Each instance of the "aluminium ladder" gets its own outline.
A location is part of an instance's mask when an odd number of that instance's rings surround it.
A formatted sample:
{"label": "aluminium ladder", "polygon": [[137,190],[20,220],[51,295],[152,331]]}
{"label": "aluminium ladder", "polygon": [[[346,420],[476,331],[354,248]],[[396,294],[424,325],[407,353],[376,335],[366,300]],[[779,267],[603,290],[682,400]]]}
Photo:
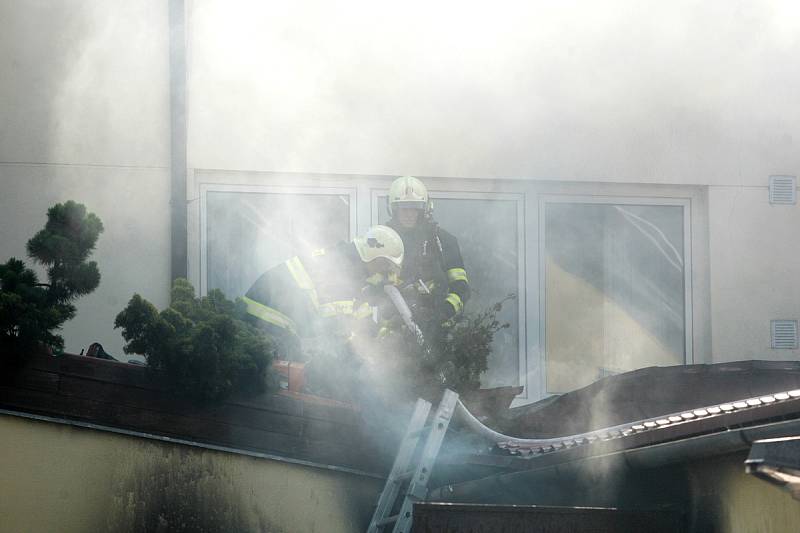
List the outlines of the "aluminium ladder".
{"label": "aluminium ladder", "polygon": [[[412,510],[414,502],[425,500],[428,492],[427,485],[431,472],[458,401],[458,394],[447,389],[429,425],[425,425],[431,407],[430,403],[422,399],[418,399],[407,430],[402,440],[394,463],[378,502],[367,532],[372,533],[389,532],[385,527],[395,523],[391,533],[409,533],[412,521]],[[391,515],[398,503],[398,496],[402,488],[407,485],[398,514]],[[423,449],[418,448],[423,441]]]}

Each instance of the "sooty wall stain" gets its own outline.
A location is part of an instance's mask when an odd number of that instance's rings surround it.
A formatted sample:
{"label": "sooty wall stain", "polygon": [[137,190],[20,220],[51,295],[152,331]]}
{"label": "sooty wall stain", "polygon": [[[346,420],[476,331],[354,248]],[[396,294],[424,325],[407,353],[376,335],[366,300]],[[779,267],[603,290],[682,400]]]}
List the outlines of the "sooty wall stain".
{"label": "sooty wall stain", "polygon": [[161,533],[184,532],[245,532],[284,533],[282,529],[274,527],[258,508],[246,504],[233,481],[231,475],[205,454],[197,454],[185,450],[173,449],[148,456],[149,461],[121,461],[113,481],[107,520],[107,530],[118,532],[154,532]]}

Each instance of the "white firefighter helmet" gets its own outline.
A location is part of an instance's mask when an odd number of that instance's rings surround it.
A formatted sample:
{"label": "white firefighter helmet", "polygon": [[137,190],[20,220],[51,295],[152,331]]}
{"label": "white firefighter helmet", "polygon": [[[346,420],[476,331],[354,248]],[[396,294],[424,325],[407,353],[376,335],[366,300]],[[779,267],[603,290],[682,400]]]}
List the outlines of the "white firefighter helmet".
{"label": "white firefighter helmet", "polygon": [[429,196],[426,186],[417,178],[410,176],[403,176],[394,180],[390,187],[387,202],[388,211],[390,216],[394,215],[393,211],[395,207],[408,207],[423,210],[425,216],[430,214],[432,210],[432,202]]}
{"label": "white firefighter helmet", "polygon": [[396,266],[401,268],[404,254],[404,248],[402,239],[396,231],[389,227],[381,225],[377,225],[369,228],[363,236],[359,236],[354,239],[354,244],[362,261],[366,263],[370,262],[378,258],[385,258]]}

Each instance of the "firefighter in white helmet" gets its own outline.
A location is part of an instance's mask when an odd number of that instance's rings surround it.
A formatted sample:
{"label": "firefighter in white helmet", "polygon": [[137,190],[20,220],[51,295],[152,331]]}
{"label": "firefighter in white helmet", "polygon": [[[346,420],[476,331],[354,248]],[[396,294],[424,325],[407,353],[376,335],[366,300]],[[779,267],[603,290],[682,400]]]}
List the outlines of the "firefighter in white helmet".
{"label": "firefighter in white helmet", "polygon": [[448,320],[460,314],[470,295],[469,283],[457,239],[438,225],[432,217],[433,205],[426,187],[419,179],[411,176],[403,176],[394,180],[390,187],[386,206],[392,219],[386,225],[397,231],[404,243],[405,256],[400,277],[404,285],[414,284],[419,295],[418,300],[422,309],[427,308],[433,318],[441,322]]}
{"label": "firefighter in white helmet", "polygon": [[403,264],[404,250],[402,239],[392,228],[378,225],[372,227],[362,236],[356,237],[352,242],[341,242],[329,250],[317,250],[308,256],[295,256],[262,274],[250,288],[244,297],[248,315],[267,332],[280,339],[317,336],[331,321],[322,319],[364,319],[372,317],[372,308],[363,290],[369,280],[373,280],[377,277],[384,279],[393,273],[399,272]]}

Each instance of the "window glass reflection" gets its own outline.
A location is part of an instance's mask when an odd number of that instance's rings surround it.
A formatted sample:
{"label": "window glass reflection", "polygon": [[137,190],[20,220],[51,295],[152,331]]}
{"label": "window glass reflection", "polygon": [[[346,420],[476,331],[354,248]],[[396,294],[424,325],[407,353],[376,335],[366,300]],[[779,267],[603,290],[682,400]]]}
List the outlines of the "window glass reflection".
{"label": "window glass reflection", "polygon": [[207,279],[209,289],[219,288],[229,297],[241,296],[264,271],[295,255],[307,253],[317,248],[329,246],[341,240],[348,240],[350,231],[350,198],[346,195],[237,192],[208,192],[207,199]]}
{"label": "window glass reflection", "polygon": [[545,209],[545,299],[546,380],[548,393],[562,393],[587,385],[602,377],[647,366],[682,364],[685,360],[685,283],[683,210],[682,206],[546,203]]}

